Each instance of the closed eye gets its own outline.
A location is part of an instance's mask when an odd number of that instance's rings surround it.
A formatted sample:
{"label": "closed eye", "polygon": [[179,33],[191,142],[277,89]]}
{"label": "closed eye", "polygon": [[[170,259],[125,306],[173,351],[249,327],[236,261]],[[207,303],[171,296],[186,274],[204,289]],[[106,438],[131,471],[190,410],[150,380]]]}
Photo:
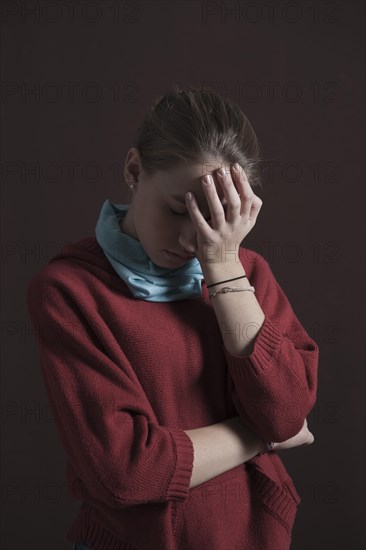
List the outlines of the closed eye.
{"label": "closed eye", "polygon": [[189,212],[187,210],[184,212],[177,212],[171,209],[170,210],[171,212],[176,215],[184,215]]}
{"label": "closed eye", "polygon": [[[169,210],[174,214],[178,216],[182,216],[188,214],[188,211],[187,210],[183,212],[177,212],[171,209]],[[211,219],[211,216],[210,216],[205,218],[203,218],[207,221]]]}

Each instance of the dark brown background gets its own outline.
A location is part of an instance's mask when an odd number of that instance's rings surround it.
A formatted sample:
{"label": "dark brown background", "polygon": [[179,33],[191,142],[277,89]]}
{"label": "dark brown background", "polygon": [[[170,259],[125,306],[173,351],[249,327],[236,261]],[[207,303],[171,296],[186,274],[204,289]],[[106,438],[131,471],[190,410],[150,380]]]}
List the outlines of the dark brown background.
{"label": "dark brown background", "polygon": [[57,437],[41,376],[35,339],[24,301],[28,281],[65,243],[92,235],[104,199],[125,204],[129,199],[122,168],[136,128],[153,99],[178,84],[211,87],[237,102],[252,122],[268,164],[263,173],[263,189],[256,191],[264,203],[256,225],[243,244],[260,252],[267,259],[301,322],[320,347],[318,402],[307,420],[316,442],[310,447],[280,453],[302,498],[294,528],[292,550],[361,550],[365,546],[364,411],[365,330],[364,313],[365,247],[364,96],[364,3],[355,1],[233,2],[168,1],[122,2],[75,2],[73,10],[61,2],[2,2],[2,28],[1,105],[3,118],[1,190],[2,196],[2,422],[2,548],[9,550],[71,549],[64,537],[80,504],[69,501],[65,483],[65,455]]}

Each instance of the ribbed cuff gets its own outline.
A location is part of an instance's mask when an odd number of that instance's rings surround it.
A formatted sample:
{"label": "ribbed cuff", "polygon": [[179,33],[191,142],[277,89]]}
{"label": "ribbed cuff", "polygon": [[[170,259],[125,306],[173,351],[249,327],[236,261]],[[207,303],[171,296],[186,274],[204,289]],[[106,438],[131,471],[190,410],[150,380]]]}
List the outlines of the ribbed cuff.
{"label": "ribbed cuff", "polygon": [[192,441],[184,431],[179,429],[171,429],[170,433],[175,450],[176,458],[175,468],[165,497],[168,500],[175,500],[184,501],[188,497],[189,491],[189,487],[193,469],[194,455],[194,449]]}
{"label": "ribbed cuff", "polygon": [[227,362],[234,376],[245,377],[252,376],[252,371],[259,375],[265,374],[279,351],[283,335],[281,331],[274,325],[268,317],[266,317],[256,337],[253,352],[248,357],[231,354],[224,345],[223,348]]}

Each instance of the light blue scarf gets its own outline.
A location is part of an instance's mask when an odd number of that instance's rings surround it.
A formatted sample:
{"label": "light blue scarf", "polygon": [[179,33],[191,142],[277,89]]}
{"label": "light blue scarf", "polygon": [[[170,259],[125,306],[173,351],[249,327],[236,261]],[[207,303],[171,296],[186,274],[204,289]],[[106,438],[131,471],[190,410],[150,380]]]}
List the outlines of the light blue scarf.
{"label": "light blue scarf", "polygon": [[177,269],[163,268],[153,263],[138,240],[122,232],[119,224],[127,212],[129,205],[115,204],[108,199],[103,204],[95,230],[96,238],[104,253],[116,272],[129,288],[134,297],[147,301],[158,302],[166,302],[202,296],[201,282],[203,275],[200,263],[196,257]]}

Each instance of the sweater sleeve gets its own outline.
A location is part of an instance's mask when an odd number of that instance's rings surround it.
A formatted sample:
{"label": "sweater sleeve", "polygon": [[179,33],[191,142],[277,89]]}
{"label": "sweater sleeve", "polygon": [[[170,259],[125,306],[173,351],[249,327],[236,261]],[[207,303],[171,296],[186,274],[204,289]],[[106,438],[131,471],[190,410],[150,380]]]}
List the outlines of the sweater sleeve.
{"label": "sweater sleeve", "polygon": [[233,384],[232,399],[239,415],[247,426],[266,441],[282,442],[296,435],[302,428],[306,418],[316,402],[318,362],[319,349],[317,345],[310,337],[297,318],[285,294],[276,280],[267,261],[260,255],[256,253],[256,265],[251,275],[251,283],[255,286],[257,299],[265,315],[265,319],[255,339],[253,352],[247,356],[241,356],[230,353],[223,345],[224,352]]}
{"label": "sweater sleeve", "polygon": [[56,427],[71,465],[92,499],[96,499],[114,508],[121,508],[142,503],[172,501],[185,501],[189,493],[189,485],[193,466],[194,450],[191,438],[182,430],[165,427],[158,424],[148,399],[123,351],[121,364],[116,364],[96,338],[92,324],[87,322],[80,308],[76,307],[75,300],[62,286],[38,274],[30,282],[27,289],[27,303],[31,321],[36,332],[42,373],[49,400],[54,414]]}

